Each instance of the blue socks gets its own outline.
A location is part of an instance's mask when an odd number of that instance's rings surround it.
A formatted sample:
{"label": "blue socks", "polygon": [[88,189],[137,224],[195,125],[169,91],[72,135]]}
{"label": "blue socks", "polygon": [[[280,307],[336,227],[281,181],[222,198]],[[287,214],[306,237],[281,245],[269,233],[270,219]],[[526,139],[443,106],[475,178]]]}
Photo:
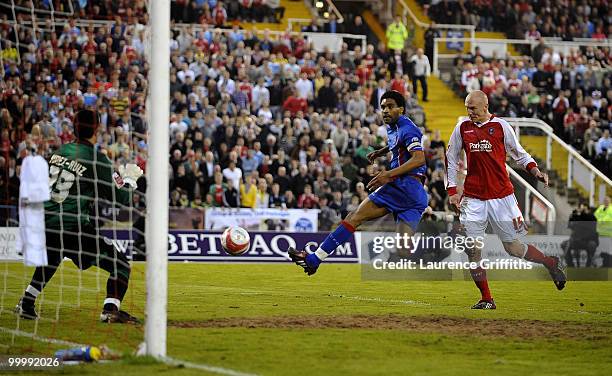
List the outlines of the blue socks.
{"label": "blue socks", "polygon": [[316,252],[311,254],[306,257],[306,262],[313,267],[318,267],[321,262],[336,250],[336,248],[347,241],[355,230],[354,227],[347,222],[342,221],[340,225],[331,233],[327,236]]}

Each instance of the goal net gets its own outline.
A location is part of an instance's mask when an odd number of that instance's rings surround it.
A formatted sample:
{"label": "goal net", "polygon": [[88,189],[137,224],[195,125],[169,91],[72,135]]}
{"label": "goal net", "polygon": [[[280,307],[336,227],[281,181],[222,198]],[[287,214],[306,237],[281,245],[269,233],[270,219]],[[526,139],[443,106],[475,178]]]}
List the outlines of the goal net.
{"label": "goal net", "polygon": [[[114,9],[105,9],[112,2],[56,0],[20,1],[1,2],[0,38],[1,80],[0,124],[2,144],[0,148],[0,210],[0,354],[38,354],[50,356],[57,350],[77,345],[109,346],[108,356],[113,353],[133,353],[144,339],[144,325],[114,325],[104,322],[131,319],[114,311],[121,310],[144,322],[145,314],[145,251],[144,226],[146,186],[145,174],[138,179],[135,166],[125,171],[125,166],[134,165],[147,172],[149,151],[147,101],[149,92],[147,3],[142,1],[130,7],[128,14],[113,15]],[[26,199],[33,186],[31,182],[34,156],[41,156],[48,162],[50,198],[46,203]],[[47,267],[25,266],[36,262],[37,247],[31,245],[43,235],[48,248]],[[44,210],[43,228],[29,212]],[[86,110],[92,110],[97,116],[90,122]]]}

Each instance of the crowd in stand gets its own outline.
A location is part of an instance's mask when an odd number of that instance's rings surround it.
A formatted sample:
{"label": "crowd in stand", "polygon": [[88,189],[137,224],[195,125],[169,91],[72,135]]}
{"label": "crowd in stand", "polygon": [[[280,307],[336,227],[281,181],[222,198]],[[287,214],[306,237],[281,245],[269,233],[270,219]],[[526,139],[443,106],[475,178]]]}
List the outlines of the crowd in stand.
{"label": "crowd in stand", "polygon": [[[393,88],[404,93],[407,99],[407,112],[424,131],[429,167],[429,186],[432,209],[443,210],[446,195],[443,182],[444,143],[438,135],[426,131],[423,111],[411,94],[410,65],[407,58],[389,53],[384,45],[368,46],[365,52],[357,45],[351,52],[346,45],[338,54],[316,52],[302,36],[286,34],[275,40],[266,32],[258,34],[237,28],[223,31],[205,26],[198,31],[191,28],[174,29],[171,51],[170,188],[169,205],[179,207],[252,207],[321,208],[322,230],[331,226],[366,197],[365,187],[375,171],[365,158],[368,153],[386,144],[386,131],[379,113],[379,98],[385,90]],[[0,113],[0,170],[4,205],[16,205],[21,161],[29,152],[48,156],[62,144],[74,140],[72,118],[76,110],[83,107],[98,109],[102,118],[96,148],[107,154],[118,165],[135,160],[145,171],[148,164],[145,112],[148,64],[145,59],[145,15],[138,17],[118,17],[111,26],[78,26],[73,20],[55,29],[49,26],[36,31],[3,21],[0,26],[3,49]],[[20,50],[16,48],[15,34],[19,36]]]}
{"label": "crowd in stand", "polygon": [[419,0],[428,10],[428,15],[438,23],[455,24],[468,24],[477,26],[478,30],[506,32],[510,38],[519,38],[557,37],[568,41],[577,38],[605,39],[612,35],[612,9],[607,0],[584,0],[580,1],[560,0],[514,0],[510,1],[500,0]]}
{"label": "crowd in stand", "polygon": [[[171,5],[171,20],[176,23],[205,23],[219,27],[223,27],[228,21],[259,22],[280,22],[284,15],[285,8],[281,6],[280,0],[231,0],[227,1],[215,0],[172,0]],[[77,0],[33,0],[35,9],[57,12],[57,16],[68,14],[83,19],[112,20],[118,17],[128,21],[132,18],[142,19],[147,17],[147,0]],[[30,13],[31,0],[14,0],[16,12]]]}

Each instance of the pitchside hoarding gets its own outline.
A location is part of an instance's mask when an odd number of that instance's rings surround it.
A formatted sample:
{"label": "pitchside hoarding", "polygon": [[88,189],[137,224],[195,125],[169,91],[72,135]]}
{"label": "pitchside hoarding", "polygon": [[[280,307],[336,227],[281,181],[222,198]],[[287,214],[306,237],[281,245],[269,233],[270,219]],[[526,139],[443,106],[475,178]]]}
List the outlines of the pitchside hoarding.
{"label": "pitchside hoarding", "polygon": [[[220,242],[221,231],[187,230],[169,230],[168,257],[171,262],[267,262],[271,263],[290,262],[285,251],[290,247],[314,251],[325,238],[328,233],[320,232],[300,232],[250,231],[251,243],[249,251],[242,256],[230,256],[222,250]],[[372,265],[378,260],[382,262],[394,260],[396,249],[381,242],[377,243],[375,238],[384,237],[394,237],[396,233],[370,232],[356,232],[353,237],[336,251],[326,262],[347,263],[360,263],[365,267]],[[564,253],[562,243],[567,240],[567,236],[528,235],[524,240],[528,243],[534,245],[548,255],[554,255],[563,259]],[[127,230],[103,230],[102,234],[106,242],[114,245],[117,250],[126,254],[129,259],[133,259],[134,253],[133,245],[136,234]],[[18,228],[0,228],[0,261],[19,261],[23,258],[15,248]],[[482,257],[493,262],[502,261],[526,262],[507,254],[497,236],[493,235],[485,235]],[[612,252],[612,238],[600,238],[600,243],[594,258],[596,268],[602,266],[603,255]],[[440,261],[444,263],[457,263],[468,259],[461,250],[447,248],[447,252]],[[607,268],[598,268],[596,275],[590,276],[597,279],[607,279]],[[422,259],[426,261],[430,255],[412,255],[410,259]],[[586,253],[580,255],[580,266],[585,267]],[[585,276],[573,275],[569,277],[576,280],[589,279]],[[382,271],[382,279],[387,279],[387,271]],[[533,269],[542,269],[539,265],[533,264]],[[606,277],[599,276],[600,272],[606,272]],[[367,279],[371,279],[375,276],[368,275]],[[589,273],[595,273],[593,268]]]}
{"label": "pitchside hoarding", "polygon": [[[215,232],[192,230],[170,230],[169,234],[168,255],[169,261],[212,262],[285,262],[289,261],[286,251],[289,246],[299,249],[306,249],[314,252],[318,246],[326,237],[327,233],[319,232],[260,232],[250,231],[251,243],[248,253],[238,256],[232,256],[224,252],[221,246],[220,239],[221,232]],[[133,235],[127,230],[120,230],[116,231],[102,231],[106,241],[113,244],[116,248],[127,255],[130,260],[133,254]],[[334,253],[333,257],[329,257],[326,261],[345,263],[358,263],[359,252],[354,237],[353,237]]]}

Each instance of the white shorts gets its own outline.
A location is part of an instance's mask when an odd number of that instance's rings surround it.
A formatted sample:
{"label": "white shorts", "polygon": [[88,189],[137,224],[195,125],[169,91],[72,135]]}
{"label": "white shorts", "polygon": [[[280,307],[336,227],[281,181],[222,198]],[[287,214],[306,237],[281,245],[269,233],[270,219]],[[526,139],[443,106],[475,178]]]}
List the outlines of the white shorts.
{"label": "white shorts", "polygon": [[525,223],[521,212],[514,194],[511,194],[505,197],[497,199],[482,200],[469,197],[463,197],[460,206],[460,221],[466,231],[466,235],[473,238],[480,237],[484,237],[487,224],[490,223],[494,232],[497,234],[502,242],[511,242],[523,236],[527,233],[527,227]]}

